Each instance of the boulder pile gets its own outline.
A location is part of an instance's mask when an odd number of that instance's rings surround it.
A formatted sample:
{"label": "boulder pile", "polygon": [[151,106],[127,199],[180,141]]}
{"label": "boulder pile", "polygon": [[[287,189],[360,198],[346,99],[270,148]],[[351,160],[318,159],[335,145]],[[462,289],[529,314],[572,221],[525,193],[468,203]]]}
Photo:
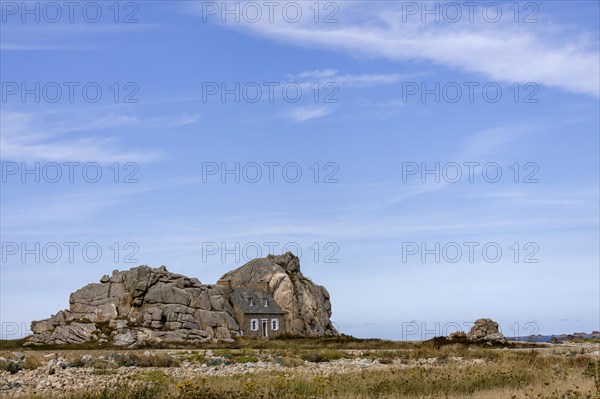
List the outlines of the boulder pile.
{"label": "boulder pile", "polygon": [[504,335],[500,332],[498,323],[489,318],[482,318],[477,320],[476,320],[468,333],[462,331],[458,331],[449,335],[447,340],[454,341],[461,341],[459,342],[470,341],[479,342],[484,341],[491,342],[493,341],[501,343],[506,342]]}
{"label": "boulder pile", "polygon": [[27,345],[97,342],[136,348],[149,344],[172,343],[194,343],[210,341],[230,341],[241,333],[230,299],[232,287],[255,287],[260,282],[268,282],[268,292],[285,312],[287,334],[302,336],[330,336],[339,334],[330,321],[331,305],[328,292],[324,287],[316,285],[301,273],[299,259],[290,252],[282,255],[256,259],[237,269],[224,275],[219,281],[229,283],[208,285],[203,284],[197,279],[169,272],[163,265],[157,269],[142,265],[126,271],[113,271],[112,276],[104,275],[98,283],[89,284],[70,295],[70,309],[61,311],[48,319],[32,322],[31,328],[33,335],[28,338]]}

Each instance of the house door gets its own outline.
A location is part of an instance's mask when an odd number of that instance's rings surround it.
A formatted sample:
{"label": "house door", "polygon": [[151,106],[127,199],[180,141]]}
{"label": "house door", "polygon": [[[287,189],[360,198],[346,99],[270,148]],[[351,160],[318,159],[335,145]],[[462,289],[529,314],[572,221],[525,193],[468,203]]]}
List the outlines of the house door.
{"label": "house door", "polygon": [[262,336],[264,337],[268,337],[268,320],[264,319],[262,321],[261,319],[262,331]]}

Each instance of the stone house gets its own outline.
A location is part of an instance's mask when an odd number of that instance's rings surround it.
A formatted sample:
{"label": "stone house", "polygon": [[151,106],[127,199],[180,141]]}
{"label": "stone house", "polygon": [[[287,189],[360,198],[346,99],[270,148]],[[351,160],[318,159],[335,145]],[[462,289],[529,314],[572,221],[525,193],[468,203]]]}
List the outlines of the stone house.
{"label": "stone house", "polygon": [[221,281],[217,284],[226,285],[231,289],[231,300],[236,320],[240,328],[240,335],[244,336],[253,337],[268,338],[277,336],[286,332],[285,317],[286,312],[282,309],[268,292],[268,283],[264,282],[260,282],[254,287],[231,287],[230,281]]}

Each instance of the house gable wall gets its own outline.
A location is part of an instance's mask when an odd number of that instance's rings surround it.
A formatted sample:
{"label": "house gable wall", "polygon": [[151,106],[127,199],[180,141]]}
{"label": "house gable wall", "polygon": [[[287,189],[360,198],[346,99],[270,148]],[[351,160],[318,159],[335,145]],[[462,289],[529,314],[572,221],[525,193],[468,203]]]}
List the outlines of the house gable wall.
{"label": "house gable wall", "polygon": [[[274,337],[285,333],[285,319],[282,314],[266,314],[263,313],[259,314],[242,314],[238,321],[239,326],[243,332],[243,336],[250,337],[262,337],[262,320],[267,320],[268,337]],[[252,331],[251,326],[251,322],[255,318],[258,322],[258,331]],[[272,329],[272,320],[275,319],[279,321],[279,327],[276,331]]]}

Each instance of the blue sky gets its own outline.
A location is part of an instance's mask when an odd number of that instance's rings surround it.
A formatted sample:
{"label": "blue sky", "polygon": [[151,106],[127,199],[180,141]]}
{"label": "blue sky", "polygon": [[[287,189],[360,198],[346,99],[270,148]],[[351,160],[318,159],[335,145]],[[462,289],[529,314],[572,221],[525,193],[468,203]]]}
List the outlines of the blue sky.
{"label": "blue sky", "polygon": [[[179,1],[120,2],[117,15],[113,2],[77,3],[70,20],[68,8],[58,1],[60,15],[44,3],[30,2],[30,15],[16,2],[3,1],[0,42],[2,94],[0,119],[2,172],[1,211],[2,257],[0,285],[2,336],[10,339],[25,332],[31,320],[42,319],[68,306],[69,293],[111,271],[146,264],[193,276],[207,283],[269,248],[301,250],[302,272],[331,291],[334,321],[342,332],[356,336],[407,339],[429,338],[484,316],[497,320],[506,335],[600,330],[599,229],[599,3],[592,1],[502,3],[501,16],[493,3],[483,2],[471,11],[461,2],[428,2],[427,7],[440,10],[437,23],[420,2],[275,2],[271,19],[265,3]],[[420,172],[437,168],[441,176]],[[458,165],[463,178],[453,179]]]}

